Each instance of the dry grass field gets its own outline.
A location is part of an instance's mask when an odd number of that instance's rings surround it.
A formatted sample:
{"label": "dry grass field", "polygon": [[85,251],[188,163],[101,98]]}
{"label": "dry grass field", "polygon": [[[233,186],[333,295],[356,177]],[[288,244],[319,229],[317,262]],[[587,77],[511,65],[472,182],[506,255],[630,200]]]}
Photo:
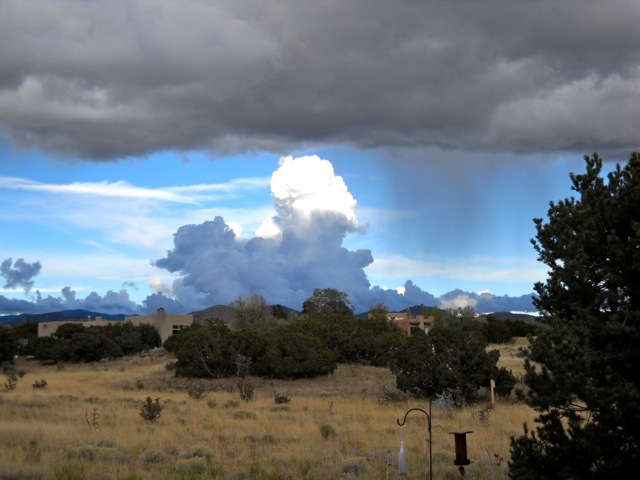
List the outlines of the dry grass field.
{"label": "dry grass field", "polygon": [[[424,478],[428,470],[427,417],[414,411],[401,431],[396,422],[410,407],[428,408],[427,402],[379,403],[382,386],[393,384],[394,378],[388,370],[361,366],[341,366],[327,378],[289,382],[250,378],[255,387],[255,400],[242,402],[234,379],[206,380],[206,395],[201,399],[194,399],[187,391],[192,381],[176,378],[164,367],[174,359],[166,354],[131,357],[103,363],[56,366],[44,366],[34,361],[18,359],[17,369],[25,373],[13,391],[0,387],[0,479],[227,479],[231,480],[288,479],[383,479],[397,477],[397,454],[402,436],[408,456],[410,478]],[[473,430],[468,437],[468,453],[472,463],[466,470],[466,478],[487,479],[506,478],[510,436],[522,434],[522,423],[531,422],[535,412],[512,399],[500,400],[484,420],[477,414],[484,404],[444,411],[433,405],[433,440],[434,478],[458,478],[451,430]],[[520,340],[503,347],[502,363],[519,374],[523,360],[517,356],[524,343]],[[162,416],[152,423],[140,417],[140,408],[148,395],[163,405]],[[289,403],[275,404],[274,391],[291,399]],[[32,388],[34,382],[45,379],[48,388]]]}

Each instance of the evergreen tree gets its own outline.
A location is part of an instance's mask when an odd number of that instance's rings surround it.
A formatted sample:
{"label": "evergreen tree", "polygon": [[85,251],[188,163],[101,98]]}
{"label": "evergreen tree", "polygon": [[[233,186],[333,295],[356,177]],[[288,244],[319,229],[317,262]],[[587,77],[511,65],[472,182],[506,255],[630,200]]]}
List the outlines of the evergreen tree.
{"label": "evergreen tree", "polygon": [[167,350],[175,354],[177,358],[176,367],[176,375],[201,378],[205,377],[220,378],[234,376],[236,372],[236,359],[237,353],[234,348],[231,330],[220,320],[215,320],[205,325],[192,325],[184,329],[179,333],[169,338],[164,345]]}
{"label": "evergreen tree", "polygon": [[341,315],[349,317],[353,316],[354,309],[348,298],[348,294],[332,288],[326,288],[324,289],[315,289],[312,296],[303,303],[303,307],[302,314],[311,316],[334,315]]}
{"label": "evergreen tree", "polygon": [[229,304],[232,319],[231,323],[234,329],[249,329],[265,333],[279,325],[282,321],[274,316],[264,297],[255,293],[245,298],[239,297]]}
{"label": "evergreen tree", "polygon": [[532,242],[542,262],[549,267],[548,281],[534,285],[538,297],[533,301],[552,327],[535,337],[526,366],[525,381],[530,388],[526,401],[538,412],[535,430],[511,440],[510,477],[516,479],[573,479],[626,478],[640,463],[640,345],[638,335],[640,315],[640,156],[634,153],[623,169],[620,165],[603,179],[601,175],[602,159],[596,154],[586,158],[586,173],[570,175],[576,196],[550,205],[547,222],[535,218],[537,234]]}
{"label": "evergreen tree", "polygon": [[240,356],[244,357],[248,363],[248,373],[256,376],[266,375],[267,368],[264,365],[262,359],[269,345],[267,335],[254,330],[244,329],[231,332],[232,339],[231,343],[233,350]]}
{"label": "evergreen tree", "polygon": [[73,335],[68,342],[68,349],[64,349],[67,356],[64,360],[88,362],[98,361],[104,358],[113,358],[123,356],[122,351],[116,343],[105,335],[98,329],[92,327]]}
{"label": "evergreen tree", "polygon": [[332,373],[336,369],[333,353],[316,337],[297,332],[282,330],[273,333],[268,347],[264,356],[264,366],[270,376],[277,378],[310,378]]}
{"label": "evergreen tree", "polygon": [[[464,332],[460,328],[438,326],[431,330],[428,335],[421,331],[415,331],[395,353],[391,369],[397,375],[396,382],[398,389],[408,393],[415,397],[432,399],[439,393],[446,391],[453,394],[461,400],[476,401],[479,387],[488,386],[491,378],[495,379],[498,374],[497,362],[500,354],[497,350],[487,351],[485,339],[475,332]],[[513,377],[506,370],[501,375]]]}
{"label": "evergreen tree", "polygon": [[17,355],[19,348],[19,343],[11,329],[0,324],[0,362],[6,362],[8,361],[13,362],[15,354]]}

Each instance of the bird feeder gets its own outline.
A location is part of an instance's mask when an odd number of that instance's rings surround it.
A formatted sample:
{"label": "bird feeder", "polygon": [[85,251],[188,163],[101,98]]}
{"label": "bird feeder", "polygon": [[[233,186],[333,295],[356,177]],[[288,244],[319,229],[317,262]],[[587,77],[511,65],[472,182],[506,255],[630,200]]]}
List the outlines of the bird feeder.
{"label": "bird feeder", "polygon": [[463,466],[468,465],[472,462],[467,458],[467,452],[466,435],[474,432],[470,431],[462,431],[458,432],[448,432],[454,435],[455,447],[455,456],[454,465],[459,466]]}
{"label": "bird feeder", "polygon": [[[461,431],[459,432],[448,432],[454,435],[455,441],[455,453],[456,457],[454,462],[459,468],[461,475],[464,475],[464,466],[472,463],[467,457],[466,435],[473,431]],[[401,427],[405,424],[409,413],[416,411],[424,414],[427,418],[429,450],[429,474],[428,478],[431,480],[433,476],[432,441],[431,403],[429,403],[429,413],[420,408],[411,408],[405,414],[403,420],[397,419],[397,425]],[[401,430],[400,435],[401,439],[400,450],[398,456],[399,475],[402,476],[408,475],[406,454]]]}
{"label": "bird feeder", "polygon": [[[407,417],[410,413],[415,411],[423,413],[427,417],[428,423],[429,460],[429,479],[431,480],[433,476],[432,447],[432,436],[431,413],[431,401],[429,407],[429,413],[420,408],[411,408],[406,412],[402,421],[397,418],[397,424],[401,427],[406,423]],[[408,475],[406,455],[402,438],[402,429],[401,431],[401,443],[399,455],[398,454],[399,472],[400,476]]]}

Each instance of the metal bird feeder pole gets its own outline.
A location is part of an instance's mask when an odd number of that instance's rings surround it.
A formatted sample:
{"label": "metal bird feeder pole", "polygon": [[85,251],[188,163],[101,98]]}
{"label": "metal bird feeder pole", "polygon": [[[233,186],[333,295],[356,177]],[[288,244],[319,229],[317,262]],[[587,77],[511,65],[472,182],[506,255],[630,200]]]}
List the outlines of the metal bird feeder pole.
{"label": "metal bird feeder pole", "polygon": [[410,412],[416,411],[421,412],[426,415],[428,422],[429,451],[429,480],[432,480],[433,476],[432,475],[432,429],[431,416],[431,409],[432,403],[430,400],[429,405],[429,414],[424,410],[420,408],[412,408],[407,411],[404,416],[402,423],[398,418],[397,421],[398,426],[403,426],[406,422],[408,416]]}

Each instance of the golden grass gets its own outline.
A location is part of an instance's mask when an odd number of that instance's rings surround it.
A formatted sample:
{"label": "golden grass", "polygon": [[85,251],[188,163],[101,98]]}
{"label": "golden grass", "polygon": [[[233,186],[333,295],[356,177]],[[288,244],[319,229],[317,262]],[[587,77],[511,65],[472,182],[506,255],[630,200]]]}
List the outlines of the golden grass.
{"label": "golden grass", "polygon": [[[411,407],[429,408],[426,402],[378,404],[381,386],[395,383],[393,375],[386,369],[341,365],[331,377],[290,382],[252,378],[257,398],[249,402],[241,402],[234,379],[206,380],[207,395],[199,401],[187,395],[188,380],[175,378],[165,367],[171,356],[136,356],[98,364],[67,365],[62,369],[19,359],[17,368],[26,372],[14,391],[0,391],[0,479],[27,479],[72,478],[70,474],[63,475],[62,468],[85,469],[87,479],[185,479],[189,478],[250,479],[387,479],[387,451],[391,452],[392,463],[389,478],[397,476],[396,460],[401,436],[407,451],[411,478],[422,478],[428,468],[426,416],[413,412],[402,429],[395,423]],[[522,434],[522,423],[531,421],[535,412],[513,400],[501,400],[484,421],[476,417],[483,404],[444,411],[433,405],[433,453],[435,478],[460,477],[454,464],[453,436],[446,432],[463,429],[475,432],[468,436],[468,452],[472,463],[467,469],[468,478],[505,478],[510,436]],[[145,397],[159,398],[164,408],[161,417],[152,424],[138,414]],[[504,347],[502,363],[520,368],[519,343]],[[290,396],[291,403],[275,405],[273,392]],[[32,389],[33,382],[44,378],[49,383],[47,389]],[[94,412],[98,414],[96,428],[88,425]]]}
{"label": "golden grass", "polygon": [[490,345],[488,349],[498,349],[501,354],[499,362],[499,366],[503,366],[509,370],[511,370],[514,375],[518,376],[524,374],[524,363],[523,356],[529,345],[529,340],[525,337],[514,337],[508,344]]}

